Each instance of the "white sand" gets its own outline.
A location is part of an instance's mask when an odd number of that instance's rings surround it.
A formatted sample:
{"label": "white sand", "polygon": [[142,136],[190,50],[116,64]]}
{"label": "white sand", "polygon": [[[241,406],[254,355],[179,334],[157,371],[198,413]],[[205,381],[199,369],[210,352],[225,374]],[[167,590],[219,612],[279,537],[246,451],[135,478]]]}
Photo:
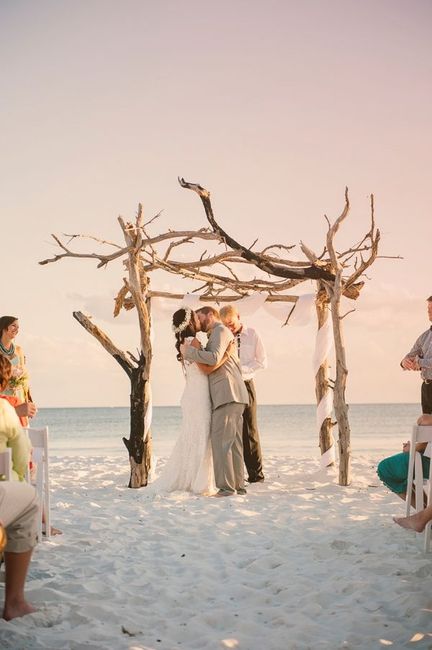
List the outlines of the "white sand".
{"label": "white sand", "polygon": [[404,513],[404,505],[381,486],[375,474],[375,460],[365,457],[353,459],[353,485],[342,489],[333,474],[319,474],[317,461],[274,457],[266,459],[266,483],[250,486],[247,496],[218,499],[178,494],[150,499],[144,490],[127,490],[128,462],[124,455],[114,458],[72,457],[52,460],[53,521],[65,534],[40,544],[35,552],[28,583],[28,598],[41,609],[38,613],[8,623],[0,622],[0,648],[18,650],[89,650],[93,649],[124,650],[222,649],[259,650],[363,648],[432,648],[432,557],[422,553],[422,538],[395,526],[390,516]]}

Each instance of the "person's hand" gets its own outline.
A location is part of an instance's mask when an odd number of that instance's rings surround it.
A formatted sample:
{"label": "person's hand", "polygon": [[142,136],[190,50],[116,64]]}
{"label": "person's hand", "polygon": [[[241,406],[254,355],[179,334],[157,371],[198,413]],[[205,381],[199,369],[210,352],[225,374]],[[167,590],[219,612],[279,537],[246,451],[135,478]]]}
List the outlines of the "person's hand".
{"label": "person's hand", "polygon": [[431,426],[432,424],[432,415],[428,414],[424,414],[420,416],[417,421],[417,425],[426,426]]}
{"label": "person's hand", "polygon": [[417,356],[413,361],[413,370],[416,371],[420,371],[421,369],[419,363],[419,359]]}
{"label": "person's hand", "polygon": [[197,349],[201,349],[201,345],[198,339],[194,338],[190,343],[191,347],[193,347]]}
{"label": "person's hand", "polygon": [[4,550],[7,544],[7,536],[6,531],[2,523],[0,521],[0,554]]}
{"label": "person's hand", "polygon": [[415,366],[417,365],[418,366],[417,362],[412,358],[407,357],[402,360],[401,364],[404,369],[409,370],[418,370],[419,368]]}
{"label": "person's hand", "polygon": [[19,417],[29,417],[31,418],[35,416],[38,410],[36,406],[33,402],[25,402],[15,407],[15,411]]}
{"label": "person's hand", "polygon": [[409,453],[410,449],[410,441],[406,442],[404,442],[402,446],[402,451],[405,453]]}

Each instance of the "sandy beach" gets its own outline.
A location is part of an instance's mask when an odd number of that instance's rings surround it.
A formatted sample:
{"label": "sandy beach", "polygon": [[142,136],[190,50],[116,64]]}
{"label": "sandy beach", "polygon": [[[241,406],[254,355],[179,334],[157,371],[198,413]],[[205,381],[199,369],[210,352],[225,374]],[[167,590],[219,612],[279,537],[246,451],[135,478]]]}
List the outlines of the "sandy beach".
{"label": "sandy beach", "polygon": [[381,486],[375,474],[376,459],[365,456],[354,458],[352,486],[339,488],[334,472],[320,472],[317,460],[273,457],[266,460],[267,482],[250,486],[247,495],[222,500],[180,493],[155,497],[125,487],[129,476],[125,455],[115,457],[72,457],[51,459],[53,520],[65,533],[37,546],[28,581],[28,597],[39,609],[38,613],[8,623],[0,621],[0,648],[18,650],[151,650],[238,648],[242,650],[432,647],[430,576],[432,572],[431,558],[422,552],[422,539],[395,526],[390,516],[403,513],[403,504]]}

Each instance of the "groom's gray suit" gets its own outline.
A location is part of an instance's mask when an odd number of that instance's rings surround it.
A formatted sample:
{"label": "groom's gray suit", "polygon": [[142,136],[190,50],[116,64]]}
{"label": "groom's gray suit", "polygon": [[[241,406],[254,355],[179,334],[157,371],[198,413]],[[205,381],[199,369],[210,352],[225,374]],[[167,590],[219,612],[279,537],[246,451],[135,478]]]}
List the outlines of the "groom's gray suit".
{"label": "groom's gray suit", "polygon": [[[211,433],[211,439],[216,485],[221,493],[233,493],[237,490],[244,488],[244,468],[242,434],[242,416],[245,405],[249,402],[248,394],[241,373],[239,362],[236,355],[231,355],[222,366],[209,375],[209,385],[212,404]],[[216,365],[221,361],[226,350],[233,339],[232,332],[220,322],[216,322],[211,331],[206,348],[202,351],[190,346],[185,349],[185,359],[200,362],[210,366]]]}

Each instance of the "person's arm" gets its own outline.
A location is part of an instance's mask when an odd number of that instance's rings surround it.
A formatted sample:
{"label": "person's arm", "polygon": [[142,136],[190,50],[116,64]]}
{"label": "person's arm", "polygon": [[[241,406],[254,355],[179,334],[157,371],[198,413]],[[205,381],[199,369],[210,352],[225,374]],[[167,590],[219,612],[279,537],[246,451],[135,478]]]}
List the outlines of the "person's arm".
{"label": "person's arm", "polygon": [[427,370],[432,369],[432,350],[422,358],[421,357],[417,357],[417,363],[418,367],[421,371],[423,369]]}
{"label": "person's arm", "polygon": [[198,367],[205,375],[209,375],[222,366],[232,354],[235,347],[235,343],[236,342],[232,341],[225,352],[223,357],[221,361],[217,364],[213,366],[210,366],[203,363],[195,362]]}
{"label": "person's arm", "polygon": [[400,362],[401,367],[406,370],[418,370],[416,362],[416,357],[422,353],[422,342],[424,335],[423,333],[415,342],[411,349]]}
{"label": "person's arm", "polygon": [[[422,452],[424,452],[426,448],[428,443],[416,443],[416,452],[424,453]],[[402,450],[405,454],[410,452],[410,441],[403,443]]]}
{"label": "person's arm", "polygon": [[0,427],[0,450],[9,447],[12,451],[12,460],[13,472],[16,478],[20,480],[24,480],[30,459],[31,446],[27,434],[21,427],[17,416],[13,408],[2,400],[1,402]]}
{"label": "person's arm", "polygon": [[35,416],[37,412],[37,408],[35,404],[33,402],[29,401],[30,402],[25,402],[16,406],[15,405],[15,410],[18,416],[21,417],[30,417],[30,418]]}
{"label": "person's arm", "polygon": [[205,365],[214,366],[220,363],[229,344],[233,339],[231,332],[227,328],[216,326],[211,333],[205,350],[199,350],[190,345],[185,347],[183,354],[185,360],[190,361],[204,363]]}
{"label": "person's arm", "polygon": [[254,374],[258,370],[267,368],[267,357],[265,349],[261,339],[258,333],[253,329],[254,347],[254,357],[246,363],[241,363],[241,370],[243,375],[247,375]]}

